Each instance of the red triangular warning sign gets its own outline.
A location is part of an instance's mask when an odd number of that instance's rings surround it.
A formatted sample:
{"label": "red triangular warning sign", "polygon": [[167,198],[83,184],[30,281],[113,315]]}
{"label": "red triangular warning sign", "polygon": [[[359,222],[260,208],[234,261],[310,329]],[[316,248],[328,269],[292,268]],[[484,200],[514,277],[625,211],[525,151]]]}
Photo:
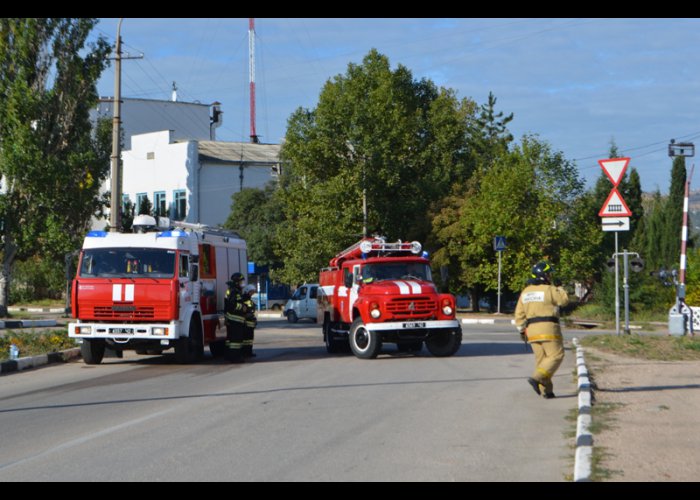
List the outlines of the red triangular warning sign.
{"label": "red triangular warning sign", "polygon": [[630,210],[616,188],[613,188],[610,193],[599,213],[599,217],[628,217],[632,215]]}
{"label": "red triangular warning sign", "polygon": [[617,158],[598,160],[598,162],[614,186],[617,187],[621,180],[631,159],[628,156],[623,158]]}

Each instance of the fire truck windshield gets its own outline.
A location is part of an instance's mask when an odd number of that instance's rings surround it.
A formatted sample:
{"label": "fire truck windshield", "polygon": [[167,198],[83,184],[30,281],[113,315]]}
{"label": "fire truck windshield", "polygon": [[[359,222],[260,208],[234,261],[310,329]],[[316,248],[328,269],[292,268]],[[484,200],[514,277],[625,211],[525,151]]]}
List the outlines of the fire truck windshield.
{"label": "fire truck windshield", "polygon": [[365,265],[361,271],[363,281],[373,280],[375,281],[401,279],[405,280],[410,279],[418,279],[428,281],[432,281],[432,277],[430,267],[428,264],[421,262],[388,262],[386,263],[378,263]]}
{"label": "fire truck windshield", "polygon": [[161,278],[172,278],[175,273],[176,254],[174,250],[144,248],[102,248],[98,249],[88,249],[84,250],[81,262],[79,276],[83,278],[131,278],[138,277]]}

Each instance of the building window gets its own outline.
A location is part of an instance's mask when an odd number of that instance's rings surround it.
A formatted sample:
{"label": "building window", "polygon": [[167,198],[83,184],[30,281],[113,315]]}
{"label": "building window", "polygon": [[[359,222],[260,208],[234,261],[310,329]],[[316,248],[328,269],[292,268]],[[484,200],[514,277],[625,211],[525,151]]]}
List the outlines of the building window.
{"label": "building window", "polygon": [[167,212],[166,194],[163,190],[159,192],[154,192],[154,208],[153,206],[154,215],[159,216],[167,216],[168,210]]}
{"label": "building window", "polygon": [[142,205],[148,200],[147,194],[145,193],[137,193],[136,196],[135,214],[138,215],[143,214],[142,209],[148,211],[149,209],[147,205],[146,206]]}
{"label": "building window", "polygon": [[173,200],[174,198],[172,218],[175,220],[179,220],[181,221],[185,220],[186,216],[187,203],[185,190],[177,190],[173,192]]}
{"label": "building window", "polygon": [[128,194],[122,194],[122,200],[121,207],[122,213],[127,213],[130,202],[130,199]]}

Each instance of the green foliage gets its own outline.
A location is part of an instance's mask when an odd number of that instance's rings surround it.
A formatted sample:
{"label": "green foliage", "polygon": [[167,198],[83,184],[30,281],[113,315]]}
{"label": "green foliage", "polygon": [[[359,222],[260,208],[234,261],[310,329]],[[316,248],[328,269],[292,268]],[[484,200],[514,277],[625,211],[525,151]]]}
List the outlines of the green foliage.
{"label": "green foliage", "polygon": [[4,238],[2,278],[0,284],[0,310],[7,305],[6,285],[15,259],[24,260],[40,251],[51,258],[62,259],[63,254],[77,247],[93,213],[99,208],[99,188],[109,169],[109,149],[102,129],[92,135],[88,112],[97,100],[95,83],[108,62],[109,46],[103,38],[86,48],[86,38],[96,23],[95,19],[31,18],[2,18],[0,22],[0,141],[0,175],[3,179],[3,193],[0,197],[0,215],[3,221]]}
{"label": "green foliage", "polygon": [[64,262],[59,262],[46,258],[35,256],[24,262],[17,262],[14,269],[13,280],[10,289],[10,296],[9,300],[11,304],[31,302],[40,299],[60,299],[65,290],[66,284]]}
{"label": "green foliage", "polygon": [[68,337],[67,331],[64,329],[46,333],[24,332],[9,331],[6,335],[0,337],[0,362],[9,358],[9,348],[13,344],[19,348],[19,357],[32,356],[54,352],[76,347],[75,340]]}
{"label": "green foliage", "polygon": [[585,253],[595,246],[600,233],[589,223],[579,217],[576,210],[577,200],[583,190],[583,184],[573,164],[566,160],[560,152],[554,152],[549,145],[533,137],[526,136],[518,146],[497,156],[491,169],[478,172],[465,184],[457,186],[433,219],[435,235],[442,248],[433,256],[437,265],[450,265],[452,273],[456,272],[458,284],[452,286],[453,291],[463,291],[464,284],[494,291],[497,287],[497,256],[491,244],[495,235],[505,235],[508,242],[508,249],[502,254],[502,273],[506,286],[513,291],[520,290],[528,277],[531,266],[539,260],[548,259],[556,265],[558,278],[567,281],[572,280],[581,274],[590,272],[590,264]]}
{"label": "green foliage", "polygon": [[318,279],[318,271],[334,255],[361,237],[363,225],[362,200],[366,192],[368,234],[379,233],[391,239],[426,241],[430,231],[429,207],[446,194],[453,183],[466,179],[474,169],[468,142],[468,123],[475,110],[474,103],[466,99],[458,100],[453,91],[437,88],[428,80],[414,80],[410,71],[401,65],[393,71],[386,57],[372,49],[360,65],[350,64],[345,75],[338,75],[326,83],[319,97],[318,106],[313,110],[298,109],[289,119],[287,134],[281,154],[286,167],[281,189],[285,224],[278,227],[276,247],[284,261],[283,279],[290,282]]}
{"label": "green foliage", "polygon": [[280,267],[281,264],[274,248],[274,241],[277,228],[284,220],[281,202],[275,185],[271,183],[263,189],[245,188],[232,196],[232,208],[229,216],[224,224],[225,228],[236,231],[246,240],[248,248],[248,260],[262,266],[268,265],[272,268]]}

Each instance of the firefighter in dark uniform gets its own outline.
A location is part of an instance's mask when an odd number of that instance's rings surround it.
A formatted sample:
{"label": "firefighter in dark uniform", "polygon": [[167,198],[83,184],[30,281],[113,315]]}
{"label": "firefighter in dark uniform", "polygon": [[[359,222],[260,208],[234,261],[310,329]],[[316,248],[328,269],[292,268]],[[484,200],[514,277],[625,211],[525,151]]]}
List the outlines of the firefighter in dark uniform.
{"label": "firefighter in dark uniform", "polygon": [[243,290],[242,294],[245,313],[245,327],[243,339],[242,354],[244,358],[249,358],[257,356],[253,353],[254,335],[254,330],[257,325],[257,321],[255,313],[255,306],[252,297],[256,290],[253,285],[247,285]]}
{"label": "firefighter in dark uniform", "polygon": [[536,363],[534,373],[527,380],[537,394],[547,399],[554,398],[552,378],[564,359],[563,339],[559,322],[559,315],[560,307],[567,305],[569,301],[567,293],[561,286],[553,285],[551,279],[552,267],[546,262],[540,262],[533,266],[528,284],[519,297],[515,312],[515,325],[521,335],[532,347]]}
{"label": "firefighter in dark uniform", "polygon": [[242,285],[245,278],[242,274],[237,272],[232,275],[229,282],[225,297],[225,316],[227,332],[227,336],[225,344],[225,358],[232,363],[238,363],[243,362],[243,354],[242,350],[245,331],[245,306],[243,302],[242,289]]}

